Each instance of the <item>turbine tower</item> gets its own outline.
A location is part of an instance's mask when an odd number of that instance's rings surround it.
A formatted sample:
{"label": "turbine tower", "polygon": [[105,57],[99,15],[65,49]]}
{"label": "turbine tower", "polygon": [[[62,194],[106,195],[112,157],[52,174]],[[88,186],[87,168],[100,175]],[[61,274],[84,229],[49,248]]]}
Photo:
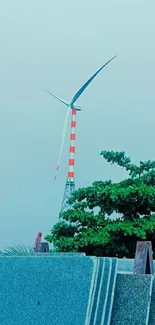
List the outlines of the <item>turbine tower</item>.
{"label": "turbine tower", "polygon": [[[45,89],[45,91],[57,99],[68,107],[68,111],[66,115],[67,118],[71,112],[71,123],[70,128],[71,126],[70,139],[69,157],[68,166],[68,175],[65,186],[61,209],[61,213],[65,211],[69,208],[68,200],[72,193],[75,189],[75,178],[74,174],[75,158],[75,146],[76,126],[76,112],[81,110],[81,106],[74,104],[91,82],[105,66],[111,62],[116,56],[112,58],[107,62],[98,70],[93,74],[91,78],[89,78],[86,82],[76,93],[73,97],[70,103],[69,103],[57,96]],[[59,170],[60,160],[64,142],[65,134],[64,135],[65,130],[64,128],[63,133],[61,146],[58,163],[56,169],[57,172]],[[56,175],[55,178],[56,180]]]}

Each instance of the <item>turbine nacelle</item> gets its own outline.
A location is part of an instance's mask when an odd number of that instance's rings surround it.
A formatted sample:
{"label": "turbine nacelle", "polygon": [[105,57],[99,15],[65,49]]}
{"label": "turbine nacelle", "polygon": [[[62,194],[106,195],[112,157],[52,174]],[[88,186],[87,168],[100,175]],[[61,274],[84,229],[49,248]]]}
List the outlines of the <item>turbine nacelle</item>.
{"label": "turbine nacelle", "polygon": [[72,110],[74,107],[77,111],[81,111],[82,107],[79,105],[73,104],[74,105],[70,106]]}

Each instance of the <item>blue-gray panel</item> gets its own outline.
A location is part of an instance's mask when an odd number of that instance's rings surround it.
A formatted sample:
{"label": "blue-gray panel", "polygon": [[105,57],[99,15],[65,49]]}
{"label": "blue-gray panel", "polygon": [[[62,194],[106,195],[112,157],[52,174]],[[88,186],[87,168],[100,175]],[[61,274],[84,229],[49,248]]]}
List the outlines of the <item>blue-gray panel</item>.
{"label": "blue-gray panel", "polygon": [[0,258],[0,325],[57,325],[84,325],[88,324],[90,300],[92,293],[97,265],[97,258],[87,257],[82,258],[80,257],[69,257],[48,257],[44,258],[34,257],[8,257]]}
{"label": "blue-gray panel", "polygon": [[98,297],[97,306],[94,321],[93,325],[99,325],[104,324],[104,320],[107,303],[108,296],[109,292],[109,288],[111,275],[112,267],[112,262],[111,258],[105,258],[104,266],[104,270],[103,268],[100,284],[100,287]]}
{"label": "blue-gray panel", "polygon": [[112,312],[111,325],[148,325],[149,314],[152,289],[153,277],[152,275],[145,275],[123,274],[117,274],[116,285],[114,300]]}
{"label": "blue-gray panel", "polygon": [[134,267],[134,259],[127,259],[123,258],[125,259],[118,259],[118,272],[131,272],[132,274]]}
{"label": "blue-gray panel", "polygon": [[112,258],[112,262],[111,273],[109,287],[107,301],[105,313],[105,317],[102,320],[102,321],[101,325],[109,325],[110,323],[112,310],[113,302],[114,298],[115,288],[117,273],[117,266],[118,262],[117,258]]}
{"label": "blue-gray panel", "polygon": [[149,321],[149,325],[155,325],[155,279],[153,282],[152,292],[151,301],[150,312]]}
{"label": "blue-gray panel", "polygon": [[[96,285],[94,289],[94,295],[92,301],[92,306],[90,316],[90,320],[89,325],[95,325],[97,324],[95,318],[96,313],[97,311],[98,303],[100,299],[100,291],[102,279],[105,269],[105,258],[98,258],[98,271],[96,281]],[[104,302],[103,303],[104,305]]]}
{"label": "blue-gray panel", "polygon": [[115,258],[99,258],[99,270],[98,274],[96,290],[94,298],[92,312],[91,316],[90,325],[109,325],[110,323],[113,300],[114,295],[116,278],[117,274],[117,259]]}

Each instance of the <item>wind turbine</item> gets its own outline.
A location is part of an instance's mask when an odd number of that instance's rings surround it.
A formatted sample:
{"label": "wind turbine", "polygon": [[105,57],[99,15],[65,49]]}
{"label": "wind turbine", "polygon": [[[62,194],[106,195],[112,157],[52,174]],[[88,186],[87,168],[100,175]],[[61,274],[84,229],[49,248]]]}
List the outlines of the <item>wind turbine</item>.
{"label": "wind turbine", "polygon": [[[68,110],[66,115],[64,127],[62,137],[62,139],[60,151],[58,162],[56,169],[57,172],[59,169],[61,156],[63,148],[66,131],[67,127],[67,123],[69,115],[70,112],[71,114],[71,124],[70,143],[69,156],[69,160],[68,167],[69,165],[67,181],[66,182],[65,187],[62,204],[61,208],[61,212],[65,211],[69,206],[68,204],[68,200],[70,196],[75,188],[74,166],[75,160],[75,142],[76,120],[76,111],[80,111],[81,110],[81,106],[76,104],[77,99],[79,98],[84,91],[92,81],[106,65],[107,65],[117,56],[114,56],[108,61],[88,79],[82,87],[78,90],[69,103],[49,91],[45,89],[46,93],[47,92],[62,103],[68,107]],[[56,175],[55,178],[56,180]]]}

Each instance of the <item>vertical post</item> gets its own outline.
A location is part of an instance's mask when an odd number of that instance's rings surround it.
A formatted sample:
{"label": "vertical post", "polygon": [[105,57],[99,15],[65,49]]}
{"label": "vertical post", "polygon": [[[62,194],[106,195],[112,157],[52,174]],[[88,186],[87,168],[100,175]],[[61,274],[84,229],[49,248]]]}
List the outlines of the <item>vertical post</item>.
{"label": "vertical post", "polygon": [[42,242],[41,241],[42,234],[43,233],[39,232],[38,233],[35,240],[33,248],[34,251],[36,251],[37,247],[38,244]]}
{"label": "vertical post", "polygon": [[151,241],[138,241],[137,243],[136,250],[134,266],[134,274],[154,274],[153,264],[153,260],[152,245]]}

